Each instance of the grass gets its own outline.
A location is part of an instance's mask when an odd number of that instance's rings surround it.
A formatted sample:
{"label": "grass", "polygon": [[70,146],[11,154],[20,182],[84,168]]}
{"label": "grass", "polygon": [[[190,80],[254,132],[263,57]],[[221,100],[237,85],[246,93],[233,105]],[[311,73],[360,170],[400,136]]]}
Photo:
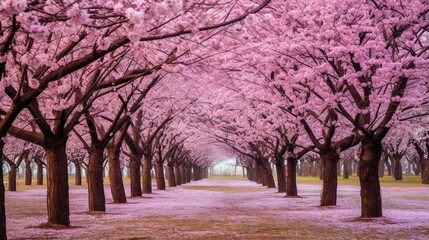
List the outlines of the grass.
{"label": "grass", "polygon": [[246,177],[238,176],[211,176],[208,178],[212,179],[227,180],[247,180],[247,178]]}
{"label": "grass", "polygon": [[[402,180],[396,180],[391,176],[386,175],[382,178],[380,178],[380,183],[382,187],[424,187],[429,185],[421,184],[421,176],[409,175],[404,175]],[[322,180],[319,179],[319,177],[307,176],[297,176],[297,184],[322,184]],[[338,185],[359,185],[359,179],[357,175],[353,175],[346,179],[341,178],[343,177],[338,177]],[[211,176],[210,179],[231,180],[247,180],[247,178],[239,176]]]}
{"label": "grass", "polygon": [[[395,180],[392,176],[385,175],[383,178],[380,178],[380,183],[382,187],[428,187],[428,185],[422,184],[420,176],[410,175],[404,175],[403,180],[399,181]],[[24,184],[26,180],[23,178],[17,178],[17,191],[23,190],[36,189],[46,188],[46,178],[44,178],[43,185],[36,185],[37,179],[33,178],[32,183],[33,184],[29,186]],[[297,184],[323,184],[319,177],[305,176],[297,176]],[[338,185],[359,185],[359,178],[355,175],[349,177],[349,179],[344,179],[341,177],[338,178]],[[247,180],[247,177],[237,176],[211,176],[210,179],[229,180]],[[75,181],[74,177],[69,177],[69,186],[75,186]],[[125,184],[130,184],[130,178],[122,178]],[[82,176],[82,184],[86,187],[86,178]],[[109,178],[104,178],[104,183],[109,185],[110,181]],[[8,189],[8,183],[9,182],[5,181],[5,188]],[[156,183],[156,179],[152,179],[152,183]],[[228,191],[230,190],[224,189],[219,191]],[[6,175],[3,179],[7,179]],[[212,191],[218,191],[216,190],[212,189]]]}
{"label": "grass", "polygon": [[181,186],[185,189],[200,190],[205,190],[218,192],[231,193],[251,192],[265,191],[266,189],[264,188],[246,187],[242,187],[222,186],[189,186],[183,185],[185,186]]}
{"label": "grass", "polygon": [[[404,175],[403,180],[399,181],[395,180],[392,176],[388,176],[386,175],[382,178],[380,178],[380,183],[382,187],[423,187],[428,186],[421,183],[421,178],[420,176],[410,175]],[[318,178],[320,177],[308,177],[298,176],[297,178],[297,182],[299,183],[312,184],[321,184],[322,182],[323,181]],[[338,184],[341,185],[359,185],[359,178],[355,175],[349,177],[349,179],[344,179],[341,177],[338,178]]]}

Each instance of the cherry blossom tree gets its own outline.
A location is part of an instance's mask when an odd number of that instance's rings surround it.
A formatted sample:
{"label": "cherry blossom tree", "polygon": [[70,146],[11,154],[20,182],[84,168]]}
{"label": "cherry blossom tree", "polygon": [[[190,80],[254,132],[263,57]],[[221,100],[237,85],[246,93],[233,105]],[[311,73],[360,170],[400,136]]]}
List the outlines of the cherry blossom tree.
{"label": "cherry blossom tree", "polygon": [[[36,115],[34,100],[48,88],[53,88],[52,83],[69,76],[90,65],[117,50],[128,46],[136,42],[142,42],[155,41],[194,33],[207,31],[226,26],[241,20],[251,14],[256,13],[267,5],[271,1],[266,1],[256,6],[250,2],[228,5],[220,7],[215,11],[209,11],[203,5],[190,3],[183,4],[179,3],[167,5],[163,2],[142,6],[139,2],[123,4],[110,1],[82,1],[71,3],[60,1],[37,1],[33,2],[8,0],[1,3],[0,13],[6,18],[2,18],[2,31],[0,62],[1,87],[13,102],[7,102],[2,108],[2,118],[0,124],[0,135],[2,139],[9,130],[15,119],[22,110],[32,105],[31,114]],[[68,211],[63,215],[50,211],[48,222],[69,225]],[[59,101],[54,106],[61,108],[69,107],[67,102]],[[6,238],[5,224],[1,225],[2,238]],[[80,81],[66,82],[68,86],[76,86]],[[50,154],[47,154],[48,162],[48,171],[54,163],[50,163],[49,159]],[[155,61],[160,58],[158,53],[151,56]],[[3,203],[0,215],[5,220]],[[2,188],[1,202],[4,203],[4,188]],[[67,197],[67,188],[60,195]],[[58,204],[52,207],[67,204],[65,200]],[[67,87],[59,88],[60,92],[66,91]],[[204,25],[196,25],[196,19]],[[3,139],[0,146],[3,150]],[[40,50],[45,54],[37,54]],[[219,24],[218,19],[223,19]],[[244,14],[241,6],[245,9]],[[42,123],[38,122],[39,128]],[[42,129],[47,130],[46,126]]]}

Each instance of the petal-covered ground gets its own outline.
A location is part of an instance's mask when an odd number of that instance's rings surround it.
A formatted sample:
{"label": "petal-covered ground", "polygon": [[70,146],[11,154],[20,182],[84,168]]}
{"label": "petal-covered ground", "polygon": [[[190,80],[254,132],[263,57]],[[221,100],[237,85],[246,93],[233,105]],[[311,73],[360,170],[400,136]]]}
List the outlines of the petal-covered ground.
{"label": "petal-covered ground", "polygon": [[311,184],[298,185],[300,198],[288,198],[272,189],[268,189],[249,181],[241,180],[224,180],[206,179],[162,191],[154,190],[153,194],[146,195],[140,198],[128,198],[127,204],[112,204],[108,186],[106,186],[107,208],[106,213],[88,213],[87,191],[85,187],[70,186],[71,228],[46,226],[41,223],[47,222],[46,209],[46,190],[40,187],[16,192],[6,192],[8,238],[13,239],[380,239],[429,239],[429,188],[425,186],[399,187],[383,187],[382,191],[384,212],[384,217],[375,219],[359,219],[360,209],[359,186],[347,185],[338,187],[338,205],[333,207],[318,207],[321,189],[321,185]]}

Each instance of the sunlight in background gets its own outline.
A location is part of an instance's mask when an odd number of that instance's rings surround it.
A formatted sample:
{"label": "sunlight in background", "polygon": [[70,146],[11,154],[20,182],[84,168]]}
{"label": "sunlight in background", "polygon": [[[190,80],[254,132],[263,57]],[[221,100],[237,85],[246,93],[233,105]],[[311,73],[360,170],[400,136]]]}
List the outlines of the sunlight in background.
{"label": "sunlight in background", "polygon": [[242,167],[238,165],[237,166],[236,159],[226,159],[218,163],[211,168],[210,168],[212,177],[213,176],[243,176],[243,167]]}

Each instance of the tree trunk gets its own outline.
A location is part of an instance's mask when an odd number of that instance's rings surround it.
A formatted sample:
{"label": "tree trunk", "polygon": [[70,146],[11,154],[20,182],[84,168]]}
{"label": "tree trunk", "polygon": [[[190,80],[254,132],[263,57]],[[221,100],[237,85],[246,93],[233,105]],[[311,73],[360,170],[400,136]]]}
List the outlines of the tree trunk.
{"label": "tree trunk", "polygon": [[0,182],[0,229],[0,239],[2,239],[7,240],[6,229],[6,221],[5,202],[5,190],[3,172],[3,153],[4,143],[2,139],[2,137],[0,137]]}
{"label": "tree trunk", "polygon": [[192,180],[195,181],[199,180],[199,176],[198,175],[199,173],[196,166],[192,166]]}
{"label": "tree trunk", "polygon": [[420,165],[421,164],[416,163],[412,164],[414,173],[416,176],[419,176],[421,172],[422,168],[421,170]]}
{"label": "tree trunk", "polygon": [[131,197],[133,197],[142,196],[141,181],[141,177],[140,170],[142,154],[134,154],[132,153],[130,157],[130,183]]}
{"label": "tree trunk", "polygon": [[361,143],[361,149],[359,165],[359,175],[361,190],[361,217],[369,218],[382,216],[382,205],[380,184],[378,174],[378,168],[380,159],[382,152],[381,142],[377,142],[375,143],[365,138]]}
{"label": "tree trunk", "polygon": [[255,171],[255,179],[258,184],[264,184],[262,170],[262,166],[261,168],[260,164],[256,164]]}
{"label": "tree trunk", "polygon": [[104,172],[103,163],[103,156],[104,148],[97,148],[94,146],[92,146],[89,153],[89,158],[88,173],[87,177],[88,181],[89,205],[89,211],[100,211],[104,212],[106,210],[105,205],[105,197],[103,181],[103,170]]}
{"label": "tree trunk", "polygon": [[192,168],[190,164],[188,164],[187,167],[187,183],[190,183],[192,179]]}
{"label": "tree trunk", "polygon": [[383,178],[384,176],[384,169],[385,167],[384,160],[380,160],[379,163],[379,169],[378,173],[380,178]]}
{"label": "tree trunk", "polygon": [[281,193],[285,193],[287,188],[286,185],[286,176],[285,171],[286,173],[285,164],[283,158],[279,159],[278,158],[276,164],[276,168],[278,187],[278,192]]}
{"label": "tree trunk", "polygon": [[143,194],[148,194],[152,193],[151,177],[152,161],[152,156],[150,155],[148,155],[144,157],[143,170],[143,180],[142,184]]}
{"label": "tree trunk", "polygon": [[288,157],[287,162],[287,187],[286,196],[296,196],[298,195],[297,190],[296,176],[297,170],[296,172],[297,159],[294,157]]}
{"label": "tree trunk", "polygon": [[174,164],[172,164],[168,163],[167,166],[167,171],[168,183],[169,187],[176,187],[176,181],[174,171]]}
{"label": "tree trunk", "polygon": [[46,154],[47,168],[47,199],[48,221],[49,224],[70,225],[69,213],[69,196],[68,173],[66,146],[67,139],[63,139],[59,141],[55,141],[54,147],[49,149],[45,149]]}
{"label": "tree trunk", "polygon": [[343,173],[343,179],[349,179],[350,173],[350,160],[348,159],[349,160],[344,160]]}
{"label": "tree trunk", "polygon": [[392,176],[392,167],[389,161],[389,158],[386,156],[383,161],[384,161],[385,165],[386,165],[387,169],[388,176]]}
{"label": "tree trunk", "polygon": [[422,171],[422,183],[425,184],[429,184],[429,158],[425,160],[424,169]]}
{"label": "tree trunk", "polygon": [[82,185],[82,179],[81,168],[81,164],[78,162],[73,163],[75,164],[75,185],[79,185],[78,186]]}
{"label": "tree trunk", "polygon": [[[253,180],[253,176],[252,169],[249,167],[245,167],[247,179],[250,181],[255,181]],[[243,170],[244,172],[244,167]]]}
{"label": "tree trunk", "polygon": [[187,164],[186,166],[186,170],[187,176],[186,174],[187,178],[186,179],[187,183],[190,183],[191,182],[192,174],[192,169],[190,164]]}
{"label": "tree trunk", "polygon": [[401,159],[397,158],[395,158],[393,162],[394,164],[394,179],[398,181],[399,180],[403,180],[402,168]]}
{"label": "tree trunk", "polygon": [[271,167],[268,161],[266,161],[263,167],[262,171],[265,184],[268,188],[276,188],[273,176]]}
{"label": "tree trunk", "polygon": [[[30,161],[27,159],[25,159],[25,185],[30,185],[31,187],[32,183],[32,176],[31,161]],[[25,157],[28,158],[28,156]]]}
{"label": "tree trunk", "polygon": [[165,190],[166,188],[164,173],[164,168],[162,163],[158,162],[156,162],[155,166],[157,187],[158,190]]}
{"label": "tree trunk", "polygon": [[119,157],[120,153],[120,148],[119,148],[115,146],[114,147],[110,147],[107,149],[108,153],[109,173],[110,186],[112,197],[114,203],[127,203],[126,198],[123,181],[122,174],[122,169],[121,169]]}
{"label": "tree trunk", "polygon": [[187,177],[186,164],[182,164],[180,167],[181,181],[182,184],[186,184],[187,182]]}
{"label": "tree trunk", "polygon": [[17,166],[15,165],[10,165],[10,169],[8,177],[9,185],[8,190],[11,191],[16,191],[17,185],[16,175],[17,173]]}
{"label": "tree trunk", "polygon": [[174,168],[174,173],[175,177],[176,185],[181,185],[181,176],[180,165],[177,163],[175,163]]}
{"label": "tree trunk", "polygon": [[323,188],[321,198],[321,206],[329,206],[336,205],[337,195],[337,163],[339,160],[339,156],[335,148],[330,148],[321,150],[320,155],[323,166]]}
{"label": "tree trunk", "polygon": [[38,163],[37,166],[37,185],[43,185],[43,165],[42,163]]}

